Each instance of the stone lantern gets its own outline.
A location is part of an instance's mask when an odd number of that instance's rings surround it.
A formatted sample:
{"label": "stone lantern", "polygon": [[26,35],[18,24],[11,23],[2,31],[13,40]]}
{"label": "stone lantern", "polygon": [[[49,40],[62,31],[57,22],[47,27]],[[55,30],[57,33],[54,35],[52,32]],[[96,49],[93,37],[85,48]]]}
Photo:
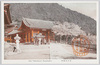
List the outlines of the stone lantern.
{"label": "stone lantern", "polygon": [[40,33],[38,34],[33,36],[32,38],[36,38],[34,37],[38,38],[39,41],[38,44],[41,45],[41,42],[42,38],[46,37],[45,36],[41,34],[43,33]]}
{"label": "stone lantern", "polygon": [[16,40],[16,48],[19,53],[21,51],[19,45],[20,41],[18,40],[22,39],[18,36],[18,34],[15,35],[17,36],[13,38]]}
{"label": "stone lantern", "polygon": [[37,36],[37,37],[39,41],[39,45],[41,45],[41,39],[45,37],[45,36],[42,35],[42,33],[39,33]]}

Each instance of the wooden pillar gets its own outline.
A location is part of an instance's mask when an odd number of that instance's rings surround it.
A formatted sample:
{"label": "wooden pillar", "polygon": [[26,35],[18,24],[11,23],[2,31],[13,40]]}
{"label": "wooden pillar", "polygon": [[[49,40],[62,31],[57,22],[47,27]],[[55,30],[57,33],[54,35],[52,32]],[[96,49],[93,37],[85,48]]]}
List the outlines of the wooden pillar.
{"label": "wooden pillar", "polygon": [[49,30],[48,32],[48,43],[49,41]]}
{"label": "wooden pillar", "polygon": [[11,35],[10,37],[10,44],[11,42]]}
{"label": "wooden pillar", "polygon": [[39,35],[39,30],[38,33]]}
{"label": "wooden pillar", "polygon": [[[34,33],[32,29],[32,36],[33,38],[33,33]],[[32,37],[32,41],[33,43],[33,39]]]}
{"label": "wooden pillar", "polygon": [[53,32],[53,41],[55,41],[55,34]]}
{"label": "wooden pillar", "polygon": [[25,37],[26,38],[25,42],[27,42],[27,34],[26,32]]}
{"label": "wooden pillar", "polygon": [[10,23],[10,21],[6,10],[4,10],[4,12],[7,18],[9,25]]}
{"label": "wooden pillar", "polygon": [[30,32],[28,32],[28,42],[30,42]]}

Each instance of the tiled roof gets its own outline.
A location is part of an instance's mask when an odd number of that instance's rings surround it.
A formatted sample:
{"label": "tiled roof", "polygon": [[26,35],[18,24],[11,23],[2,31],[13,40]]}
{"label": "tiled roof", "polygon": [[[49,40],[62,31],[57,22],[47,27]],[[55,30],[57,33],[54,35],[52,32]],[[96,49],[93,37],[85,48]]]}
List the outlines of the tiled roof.
{"label": "tiled roof", "polygon": [[35,19],[23,18],[23,21],[25,25],[31,28],[40,28],[44,29],[42,28],[47,29],[51,29],[53,26],[53,22],[52,21],[48,21]]}

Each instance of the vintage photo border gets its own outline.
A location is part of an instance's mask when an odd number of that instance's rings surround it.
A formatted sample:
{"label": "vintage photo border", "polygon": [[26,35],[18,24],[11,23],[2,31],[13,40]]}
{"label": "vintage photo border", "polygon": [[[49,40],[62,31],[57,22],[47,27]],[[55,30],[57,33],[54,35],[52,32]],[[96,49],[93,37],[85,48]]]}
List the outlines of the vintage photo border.
{"label": "vintage photo border", "polygon": [[[2,52],[1,50],[2,54],[2,64],[98,64],[99,62],[99,1],[1,1],[1,43],[2,47],[1,48]],[[96,41],[97,45],[97,59],[60,59],[62,60],[58,59],[50,59],[46,60],[48,59],[42,59],[44,60],[39,59],[31,60],[33,59],[21,60],[4,60],[4,3],[96,3],[97,5],[97,14],[96,12],[97,16],[97,21],[96,25],[97,23],[96,27],[97,31],[96,29],[97,35],[97,43]]]}

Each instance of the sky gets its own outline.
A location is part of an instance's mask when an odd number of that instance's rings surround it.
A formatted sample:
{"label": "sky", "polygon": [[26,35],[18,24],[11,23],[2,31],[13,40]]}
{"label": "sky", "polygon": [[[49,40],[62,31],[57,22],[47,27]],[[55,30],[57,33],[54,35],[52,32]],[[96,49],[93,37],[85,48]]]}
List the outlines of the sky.
{"label": "sky", "polygon": [[78,12],[86,15],[96,20],[96,18],[97,14],[96,16],[97,11],[97,7],[96,3],[58,3],[61,5],[65,7],[65,8],[69,8],[70,9]]}

